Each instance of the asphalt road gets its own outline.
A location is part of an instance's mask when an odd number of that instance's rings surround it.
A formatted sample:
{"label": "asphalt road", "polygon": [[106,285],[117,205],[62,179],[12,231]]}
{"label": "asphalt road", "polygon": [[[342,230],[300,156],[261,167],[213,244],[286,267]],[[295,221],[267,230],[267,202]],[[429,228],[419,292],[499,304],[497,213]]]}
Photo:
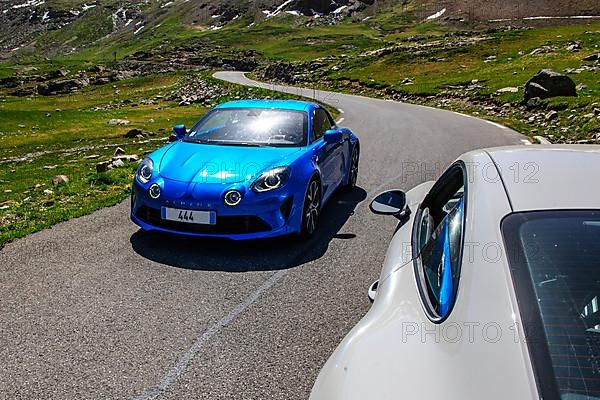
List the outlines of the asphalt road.
{"label": "asphalt road", "polygon": [[[362,147],[359,186],[353,193],[338,195],[325,210],[317,236],[305,244],[282,240],[242,243],[176,238],[141,233],[128,219],[128,202],[62,224],[8,244],[0,253],[0,399],[47,399],[296,399],[307,398],[320,367],[342,338],[367,310],[366,288],[378,275],[395,221],[370,214],[366,202],[381,189],[395,187],[408,189],[423,181],[437,177],[450,162],[466,150],[489,146],[520,143],[522,138],[514,132],[486,122],[445,111],[353,96],[285,88],[285,90],[312,96],[344,110],[342,125],[352,128],[361,138]],[[252,85],[239,73],[218,73],[219,78]]]}

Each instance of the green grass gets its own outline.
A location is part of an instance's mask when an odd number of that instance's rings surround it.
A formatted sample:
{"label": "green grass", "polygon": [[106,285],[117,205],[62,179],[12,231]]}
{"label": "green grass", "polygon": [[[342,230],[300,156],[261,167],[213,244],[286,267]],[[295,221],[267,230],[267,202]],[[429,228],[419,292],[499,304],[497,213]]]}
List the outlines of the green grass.
{"label": "green grass", "polygon": [[[379,96],[384,89],[422,97],[433,96],[465,98],[471,102],[483,102],[502,105],[508,103],[518,106],[523,100],[524,84],[542,68],[549,68],[562,73],[568,68],[576,69],[586,64],[581,61],[586,55],[598,52],[600,45],[600,23],[592,25],[551,27],[490,33],[482,32],[477,35],[487,39],[468,46],[446,49],[438,47],[419,54],[409,51],[397,52],[381,57],[352,57],[341,63],[338,71],[327,69],[321,85],[351,92],[356,90],[357,84],[361,91]],[[586,89],[580,90],[577,97],[564,97],[546,100],[544,108],[559,110],[559,126],[554,130],[523,121],[525,110],[520,110],[501,117],[487,113],[483,107],[473,107],[460,101],[452,101],[448,104],[456,109],[495,120],[527,134],[536,134],[543,130],[558,140],[562,135],[568,140],[586,139],[591,132],[597,132],[600,127],[597,119],[582,118],[597,106],[600,99],[600,82],[595,71],[585,71],[578,74],[569,74],[575,83],[586,85]],[[474,80],[484,87],[469,92],[451,87],[468,85]],[[546,53],[530,55],[533,50],[543,46],[552,46],[557,50]],[[566,50],[567,45],[576,41],[580,42],[583,49],[577,53]],[[518,87],[520,92],[498,94],[497,90],[509,86]],[[407,78],[411,79],[412,85],[406,85],[401,82]],[[419,43],[440,39],[435,36]],[[491,56],[496,56],[494,60],[486,60]],[[429,103],[437,104],[435,99]]]}

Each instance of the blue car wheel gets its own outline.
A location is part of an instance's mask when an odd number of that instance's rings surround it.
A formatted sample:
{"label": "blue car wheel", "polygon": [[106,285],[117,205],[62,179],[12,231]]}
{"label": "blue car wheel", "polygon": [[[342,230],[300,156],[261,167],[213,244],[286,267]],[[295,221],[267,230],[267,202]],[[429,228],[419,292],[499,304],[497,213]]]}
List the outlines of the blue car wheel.
{"label": "blue car wheel", "polygon": [[359,168],[359,148],[355,145],[352,152],[349,169],[348,170],[348,176],[347,178],[346,189],[351,190],[356,186],[358,176]]}
{"label": "blue car wheel", "polygon": [[300,233],[301,238],[306,239],[313,235],[317,227],[321,209],[321,194],[320,183],[316,178],[312,178],[309,183],[307,189],[304,201],[301,234]]}

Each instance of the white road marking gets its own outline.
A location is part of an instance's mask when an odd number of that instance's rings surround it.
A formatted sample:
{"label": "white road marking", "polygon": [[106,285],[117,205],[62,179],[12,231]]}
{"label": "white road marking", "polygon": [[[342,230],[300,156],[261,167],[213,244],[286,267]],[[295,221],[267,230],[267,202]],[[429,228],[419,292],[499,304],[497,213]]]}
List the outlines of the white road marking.
{"label": "white road marking", "polygon": [[486,120],[484,119],[483,121],[487,122],[487,123],[502,129],[508,129],[507,127],[498,123],[492,121]]}
{"label": "white road marking", "polygon": [[[280,270],[267,279],[242,302],[240,303],[224,317],[205,331],[198,337],[193,345],[181,356],[176,364],[162,379],[159,384],[147,390],[141,395],[135,398],[135,400],[155,400],[174,383],[184,372],[193,359],[203,348],[210,339],[236,320],[238,316],[242,313],[258,299],[260,295],[267,291],[288,274],[289,270]],[[386,186],[397,180],[404,175],[400,173],[369,192],[363,201],[356,205],[354,212],[356,212],[360,206]]]}
{"label": "white road marking", "polygon": [[507,130],[509,128],[500,124],[484,119],[476,117],[462,113],[454,111],[451,111],[455,114],[465,117],[478,120],[483,121],[496,127]]}
{"label": "white road marking", "polygon": [[240,303],[228,314],[201,334],[189,350],[181,356],[176,365],[166,374],[158,385],[148,390],[140,396],[135,400],[153,400],[157,398],[179,378],[184,372],[197,353],[200,352],[209,340],[230,324],[244,311],[258,299],[262,293],[269,289],[283,278],[287,274],[289,270],[281,270],[273,275],[265,281],[242,302]]}
{"label": "white road marking", "polygon": [[552,144],[549,140],[542,136],[534,136],[534,140],[535,139],[541,144],[547,145]]}
{"label": "white road marking", "polygon": [[343,118],[338,119],[337,124],[340,124],[346,119],[342,117]]}

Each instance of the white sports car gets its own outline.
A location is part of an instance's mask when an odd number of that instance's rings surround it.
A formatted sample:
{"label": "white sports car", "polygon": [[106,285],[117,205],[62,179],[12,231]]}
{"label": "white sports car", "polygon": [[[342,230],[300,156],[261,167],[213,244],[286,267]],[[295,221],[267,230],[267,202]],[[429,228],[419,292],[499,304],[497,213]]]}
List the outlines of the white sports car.
{"label": "white sports car", "polygon": [[435,182],[424,183],[405,194],[399,190],[382,193],[371,204],[372,212],[397,216],[400,222],[391,242],[379,281],[370,288],[374,302],[369,312],[347,336],[324,366],[312,390],[311,400],[341,400],[390,399],[446,400],[491,399],[506,400],[543,399],[579,400],[600,398],[600,146],[518,146],[475,151],[463,155]]}

